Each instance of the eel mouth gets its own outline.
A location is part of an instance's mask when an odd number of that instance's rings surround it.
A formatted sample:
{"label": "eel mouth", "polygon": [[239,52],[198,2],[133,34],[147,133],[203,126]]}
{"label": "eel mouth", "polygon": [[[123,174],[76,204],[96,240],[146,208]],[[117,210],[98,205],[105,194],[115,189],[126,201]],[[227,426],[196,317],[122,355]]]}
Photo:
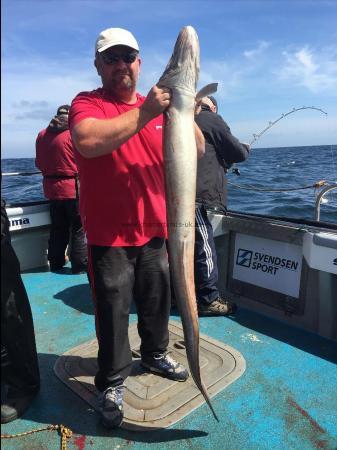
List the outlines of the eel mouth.
{"label": "eel mouth", "polygon": [[195,95],[196,88],[198,80],[200,63],[200,55],[199,42],[197,34],[193,27],[187,26],[182,28],[179,34],[171,57],[158,83],[158,86],[170,88],[175,88],[182,89]]}

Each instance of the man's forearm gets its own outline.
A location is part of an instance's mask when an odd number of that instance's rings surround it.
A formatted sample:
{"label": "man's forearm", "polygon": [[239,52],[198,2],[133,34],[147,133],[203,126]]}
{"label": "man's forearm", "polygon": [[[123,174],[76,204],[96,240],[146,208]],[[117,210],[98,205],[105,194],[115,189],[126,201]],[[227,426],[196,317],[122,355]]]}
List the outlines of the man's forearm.
{"label": "man's forearm", "polygon": [[135,108],[127,112],[111,119],[104,120],[92,118],[85,119],[75,126],[72,133],[72,138],[75,145],[80,154],[86,158],[93,158],[105,155],[110,153],[118,148],[145,126],[153,117],[147,111],[140,108]]}
{"label": "man's forearm", "polygon": [[196,139],[197,155],[198,159],[202,158],[205,152],[205,139],[202,132],[196,123],[194,121],[195,139]]}
{"label": "man's forearm", "polygon": [[224,152],[222,157],[230,164],[237,162],[243,162],[248,158],[249,154],[249,150],[246,144],[241,143],[238,139],[229,132],[227,132],[222,144]]}
{"label": "man's forearm", "polygon": [[140,131],[148,122],[162,113],[169,106],[170,100],[170,92],[166,89],[153,86],[150,90],[144,102],[139,108],[135,108],[114,118],[104,120],[91,118],[85,119],[76,125],[72,132],[72,138],[75,145],[80,154],[86,158],[93,158],[105,155],[110,153],[118,148],[134,135]]}

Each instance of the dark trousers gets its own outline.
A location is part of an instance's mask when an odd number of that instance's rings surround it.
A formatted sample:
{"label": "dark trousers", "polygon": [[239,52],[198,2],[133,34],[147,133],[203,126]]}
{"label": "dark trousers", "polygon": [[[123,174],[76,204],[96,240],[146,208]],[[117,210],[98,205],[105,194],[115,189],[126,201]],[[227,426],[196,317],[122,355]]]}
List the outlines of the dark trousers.
{"label": "dark trousers", "polygon": [[138,318],[138,332],[141,339],[140,351],[142,356],[148,355],[154,352],[165,352],[169,341],[168,324],[170,308],[170,292],[168,262],[165,239],[155,238],[142,247],[111,247],[89,246],[89,273],[95,305],[95,315],[96,331],[98,342],[98,372],[95,378],[95,385],[99,391],[104,391],[107,387],[121,384],[131,372],[132,358],[128,335],[129,315],[132,299],[136,303]]}
{"label": "dark trousers", "polygon": [[206,209],[202,206],[196,208],[195,251],[195,285],[197,302],[211,303],[217,298],[219,297],[218,284],[218,274],[217,257],[213,234],[212,226],[208,218]]}
{"label": "dark trousers", "polygon": [[70,251],[69,255],[73,272],[87,270],[87,246],[85,241],[85,237],[78,208],[78,201],[75,199],[68,199],[66,200],[52,200],[50,203],[51,226],[48,249],[48,258],[50,262],[50,266],[51,270],[57,270],[62,268],[65,263],[65,253],[68,243]]}
{"label": "dark trousers", "polygon": [[30,306],[26,291],[20,275],[20,267],[18,259],[9,241],[10,240],[6,240],[1,246],[1,368],[2,382],[8,386],[11,393],[18,391],[21,393],[29,393],[34,392],[39,389],[40,379],[32,315]]}

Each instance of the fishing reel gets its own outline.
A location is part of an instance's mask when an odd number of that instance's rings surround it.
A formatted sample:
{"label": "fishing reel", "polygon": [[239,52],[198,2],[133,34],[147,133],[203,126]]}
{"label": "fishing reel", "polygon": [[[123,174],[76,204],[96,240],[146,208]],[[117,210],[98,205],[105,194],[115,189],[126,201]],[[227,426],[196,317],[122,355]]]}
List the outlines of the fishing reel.
{"label": "fishing reel", "polygon": [[238,176],[240,176],[241,173],[240,172],[239,168],[235,167],[232,168],[232,173]]}
{"label": "fishing reel", "polygon": [[235,163],[233,164],[229,164],[224,160],[223,159],[221,164],[224,169],[226,175],[231,168],[232,173],[238,176],[240,175],[240,170],[236,167]]}

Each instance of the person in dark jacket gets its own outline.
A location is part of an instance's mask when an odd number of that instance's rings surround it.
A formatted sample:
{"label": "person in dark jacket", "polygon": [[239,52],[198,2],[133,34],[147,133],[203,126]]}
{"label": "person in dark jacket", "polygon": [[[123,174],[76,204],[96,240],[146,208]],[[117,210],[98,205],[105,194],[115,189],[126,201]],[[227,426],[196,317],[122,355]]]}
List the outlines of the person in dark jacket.
{"label": "person in dark jacket", "polygon": [[11,243],[9,228],[9,223],[5,207],[5,201],[1,198],[1,378],[2,390],[5,391],[5,396],[1,398],[1,423],[7,423],[19,418],[30,405],[40,388],[40,378],[32,314],[27,294],[20,273],[20,265]]}
{"label": "person in dark jacket", "polygon": [[71,267],[73,274],[86,272],[87,266],[87,249],[84,232],[81,221],[78,204],[78,191],[77,168],[73,149],[73,145],[68,127],[68,121],[69,105],[63,105],[58,108],[56,116],[52,119],[48,127],[40,132],[36,140],[36,166],[41,170],[43,177],[43,186],[45,197],[50,200],[51,227],[48,248],[48,257],[51,271],[61,270],[65,264],[65,253],[69,243]]}
{"label": "person in dark jacket", "polygon": [[204,135],[206,143],[204,157],[198,160],[197,175],[196,210],[195,262],[195,274],[196,294],[198,306],[198,312],[200,316],[227,315],[235,312],[236,305],[220,297],[218,289],[218,276],[217,259],[212,226],[207,216],[207,210],[220,213],[226,213],[227,198],[226,181],[225,173],[233,163],[243,161],[248,157],[250,148],[249,144],[244,144],[231,134],[230,128],[217,112],[217,103],[214,97],[205,97],[197,108],[195,120]]}

